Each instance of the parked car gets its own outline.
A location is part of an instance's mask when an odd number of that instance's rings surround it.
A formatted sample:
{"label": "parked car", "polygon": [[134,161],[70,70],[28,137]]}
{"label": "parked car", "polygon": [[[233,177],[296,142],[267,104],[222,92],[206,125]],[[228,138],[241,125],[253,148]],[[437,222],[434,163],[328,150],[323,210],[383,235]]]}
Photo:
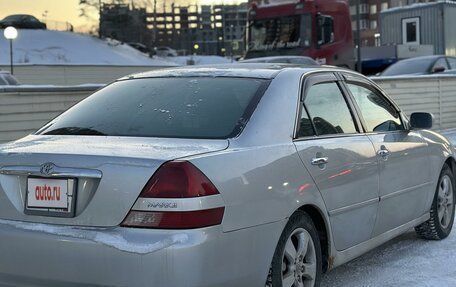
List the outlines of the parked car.
{"label": "parked car", "polygon": [[154,50],[156,55],[162,57],[173,57],[177,56],[177,51],[169,47],[156,47]]}
{"label": "parked car", "polygon": [[150,53],[150,49],[145,45],[141,43],[135,42],[128,42],[130,43],[126,43],[130,46],[141,52],[149,54]]}
{"label": "parked car", "polygon": [[19,14],[17,15],[10,15],[6,17],[0,21],[0,28],[5,28],[9,26],[12,26],[19,29],[45,29],[47,28],[45,23],[41,22],[35,17],[31,15]]}
{"label": "parked car", "polygon": [[17,85],[19,84],[17,80],[10,72],[6,71],[0,70],[0,86],[5,85]]}
{"label": "parked car", "polygon": [[426,56],[416,57],[399,61],[393,64],[387,68],[385,70],[381,75],[382,76],[412,75],[421,75],[439,73],[445,72],[446,73],[451,73],[451,70],[456,70],[456,57],[452,57],[441,55],[434,55],[430,56]]}
{"label": "parked car", "polygon": [[319,66],[319,65],[316,61],[309,57],[305,56],[273,56],[269,57],[266,57],[254,58],[240,61],[240,63],[274,63],[293,64],[299,64],[304,65]]}
{"label": "parked car", "polygon": [[271,64],[246,64],[158,70],[125,77],[101,89],[49,122],[35,133],[13,142],[0,145],[0,271],[2,283],[13,286],[29,283],[45,286],[83,285],[124,286],[250,286],[319,286],[321,274],[368,251],[414,227],[418,235],[426,239],[443,239],[450,234],[454,220],[455,152],[451,144],[442,136],[428,129],[432,126],[432,116],[427,113],[413,113],[409,120],[401,109],[372,81],[352,71],[327,67],[298,68]]}

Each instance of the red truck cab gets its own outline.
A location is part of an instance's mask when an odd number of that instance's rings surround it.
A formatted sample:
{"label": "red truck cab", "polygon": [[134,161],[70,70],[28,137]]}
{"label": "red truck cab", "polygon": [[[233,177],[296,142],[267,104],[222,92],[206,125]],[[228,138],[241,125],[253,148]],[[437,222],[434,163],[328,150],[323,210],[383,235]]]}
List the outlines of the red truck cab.
{"label": "red truck cab", "polygon": [[354,69],[354,48],[349,7],[347,1],[343,0],[299,0],[295,1],[285,0],[264,0],[260,2],[253,2],[249,10],[246,40],[246,50],[245,59],[270,56],[291,55],[309,56],[322,64],[334,65]]}

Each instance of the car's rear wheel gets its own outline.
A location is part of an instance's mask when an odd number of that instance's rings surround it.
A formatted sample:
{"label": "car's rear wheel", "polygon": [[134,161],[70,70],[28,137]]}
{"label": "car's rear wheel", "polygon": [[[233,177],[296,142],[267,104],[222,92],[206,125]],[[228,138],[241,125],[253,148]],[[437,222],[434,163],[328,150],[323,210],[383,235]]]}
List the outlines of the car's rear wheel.
{"label": "car's rear wheel", "polygon": [[436,190],[430,212],[430,219],[415,228],[416,233],[421,237],[425,239],[436,240],[440,240],[446,238],[451,232],[454,220],[455,212],[455,203],[454,196],[455,182],[453,174],[447,164],[445,164],[441,172]]}
{"label": "car's rear wheel", "polygon": [[291,216],[280,238],[274,254],[266,286],[281,287],[314,287],[320,285],[321,273],[321,250],[317,232],[315,227],[310,217],[304,212],[299,211]]}

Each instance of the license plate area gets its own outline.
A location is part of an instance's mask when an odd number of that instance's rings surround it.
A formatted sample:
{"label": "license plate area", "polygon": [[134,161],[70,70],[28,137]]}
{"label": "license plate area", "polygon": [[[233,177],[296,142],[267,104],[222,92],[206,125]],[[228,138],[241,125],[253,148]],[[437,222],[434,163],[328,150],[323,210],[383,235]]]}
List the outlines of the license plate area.
{"label": "license plate area", "polygon": [[54,178],[32,177],[28,177],[27,180],[26,201],[24,213],[31,215],[36,215],[56,217],[74,217],[75,213],[74,213],[76,197],[76,179],[70,178]]}

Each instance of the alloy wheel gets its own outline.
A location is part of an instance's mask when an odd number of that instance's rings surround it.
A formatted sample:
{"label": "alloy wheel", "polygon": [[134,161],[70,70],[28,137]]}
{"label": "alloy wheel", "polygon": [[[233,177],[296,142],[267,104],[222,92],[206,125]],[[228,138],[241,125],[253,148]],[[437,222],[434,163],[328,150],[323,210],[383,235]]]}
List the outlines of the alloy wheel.
{"label": "alloy wheel", "polygon": [[286,242],[282,259],[282,287],[313,287],[315,283],[317,271],[317,260],[315,247],[310,234],[304,228],[298,228],[293,231]]}
{"label": "alloy wheel", "polygon": [[438,218],[442,228],[448,228],[454,211],[453,208],[453,188],[451,179],[448,175],[444,175],[439,182],[437,207],[438,213]]}

